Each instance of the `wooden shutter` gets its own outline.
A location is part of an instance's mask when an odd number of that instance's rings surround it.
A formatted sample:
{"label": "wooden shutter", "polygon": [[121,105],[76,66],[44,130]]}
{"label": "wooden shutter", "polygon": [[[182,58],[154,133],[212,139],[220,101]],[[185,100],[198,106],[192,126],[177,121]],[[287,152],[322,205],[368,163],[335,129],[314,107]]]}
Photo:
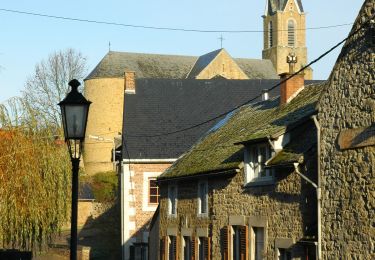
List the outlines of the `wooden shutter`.
{"label": "wooden shutter", "polygon": [[204,256],[205,254],[205,260],[211,260],[211,241],[210,237],[206,237],[205,239],[205,243],[204,248],[205,252]]}
{"label": "wooden shutter", "polygon": [[175,236],[173,240],[173,244],[171,245],[173,249],[173,253],[174,257],[175,260],[178,260],[177,253],[177,236]]}
{"label": "wooden shutter", "polygon": [[198,243],[197,245],[198,240],[194,237],[192,237],[191,240],[191,259],[194,260],[198,259],[197,256]]}
{"label": "wooden shutter", "polygon": [[248,227],[246,226],[241,226],[239,227],[240,233],[240,259],[242,260],[246,260],[248,259],[249,249],[248,251],[249,246],[249,242],[248,235],[249,237]]}
{"label": "wooden shutter", "polygon": [[160,259],[163,260],[167,260],[167,249],[168,237],[164,236],[160,241]]}
{"label": "wooden shutter", "polygon": [[231,226],[227,226],[223,228],[222,236],[223,246],[224,260],[229,260],[230,258],[230,248],[231,238],[231,234],[230,229],[231,231]]}

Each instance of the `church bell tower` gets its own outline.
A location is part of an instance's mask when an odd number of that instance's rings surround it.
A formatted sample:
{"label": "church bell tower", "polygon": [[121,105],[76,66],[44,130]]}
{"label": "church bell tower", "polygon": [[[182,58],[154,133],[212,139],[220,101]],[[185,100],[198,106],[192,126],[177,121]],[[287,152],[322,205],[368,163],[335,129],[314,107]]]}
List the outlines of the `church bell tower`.
{"label": "church bell tower", "polygon": [[[278,74],[287,73],[289,72],[289,65],[287,62],[287,57],[291,55],[295,56],[297,59],[295,66],[296,71],[308,63],[307,56],[305,15],[302,4],[302,0],[267,0],[265,13],[263,17],[264,31],[264,46],[262,54],[263,59],[267,59],[271,60]],[[305,79],[312,79],[312,69],[310,67],[304,71]]]}

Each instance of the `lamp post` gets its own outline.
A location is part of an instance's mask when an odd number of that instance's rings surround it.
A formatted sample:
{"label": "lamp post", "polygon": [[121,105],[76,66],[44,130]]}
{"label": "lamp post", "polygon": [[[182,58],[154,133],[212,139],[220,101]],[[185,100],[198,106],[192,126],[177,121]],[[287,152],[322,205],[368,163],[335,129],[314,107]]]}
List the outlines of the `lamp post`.
{"label": "lamp post", "polygon": [[71,229],[70,252],[70,260],[77,260],[77,222],[78,200],[78,177],[80,157],[82,152],[85,135],[88,113],[91,102],[87,100],[82,94],[77,91],[80,84],[78,80],[74,79],[69,82],[69,86],[71,86],[71,90],[63,100],[58,105],[60,106],[61,110],[63,125],[65,140],[68,146],[72,165],[72,197],[71,220]]}

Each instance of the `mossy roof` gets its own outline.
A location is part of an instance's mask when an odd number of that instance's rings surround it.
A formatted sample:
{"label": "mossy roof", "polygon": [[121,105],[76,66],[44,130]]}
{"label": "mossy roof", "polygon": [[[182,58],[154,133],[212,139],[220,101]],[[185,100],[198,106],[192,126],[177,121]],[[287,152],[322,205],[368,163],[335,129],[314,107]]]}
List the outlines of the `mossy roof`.
{"label": "mossy roof", "polygon": [[219,127],[214,127],[209,131],[189,150],[184,154],[169,168],[158,179],[165,179],[189,176],[222,171],[238,168],[243,159],[243,153],[244,145],[234,145],[240,142],[247,142],[264,138],[271,136],[278,136],[286,132],[292,127],[305,120],[311,115],[316,113],[316,104],[325,83],[320,83],[307,86],[290,102],[279,107],[279,98],[260,102],[253,104],[245,105],[218,123]]}

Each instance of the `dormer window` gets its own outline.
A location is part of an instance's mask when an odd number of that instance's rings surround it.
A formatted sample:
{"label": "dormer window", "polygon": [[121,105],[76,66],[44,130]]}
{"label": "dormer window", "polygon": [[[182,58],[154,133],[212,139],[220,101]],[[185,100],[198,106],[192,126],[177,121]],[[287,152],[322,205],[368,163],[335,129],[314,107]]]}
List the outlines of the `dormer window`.
{"label": "dormer window", "polygon": [[271,149],[268,143],[262,143],[264,144],[251,145],[245,148],[245,182],[247,183],[251,182],[264,181],[272,180],[273,176],[272,174],[272,170],[265,168],[266,161],[270,159],[271,155]]}

